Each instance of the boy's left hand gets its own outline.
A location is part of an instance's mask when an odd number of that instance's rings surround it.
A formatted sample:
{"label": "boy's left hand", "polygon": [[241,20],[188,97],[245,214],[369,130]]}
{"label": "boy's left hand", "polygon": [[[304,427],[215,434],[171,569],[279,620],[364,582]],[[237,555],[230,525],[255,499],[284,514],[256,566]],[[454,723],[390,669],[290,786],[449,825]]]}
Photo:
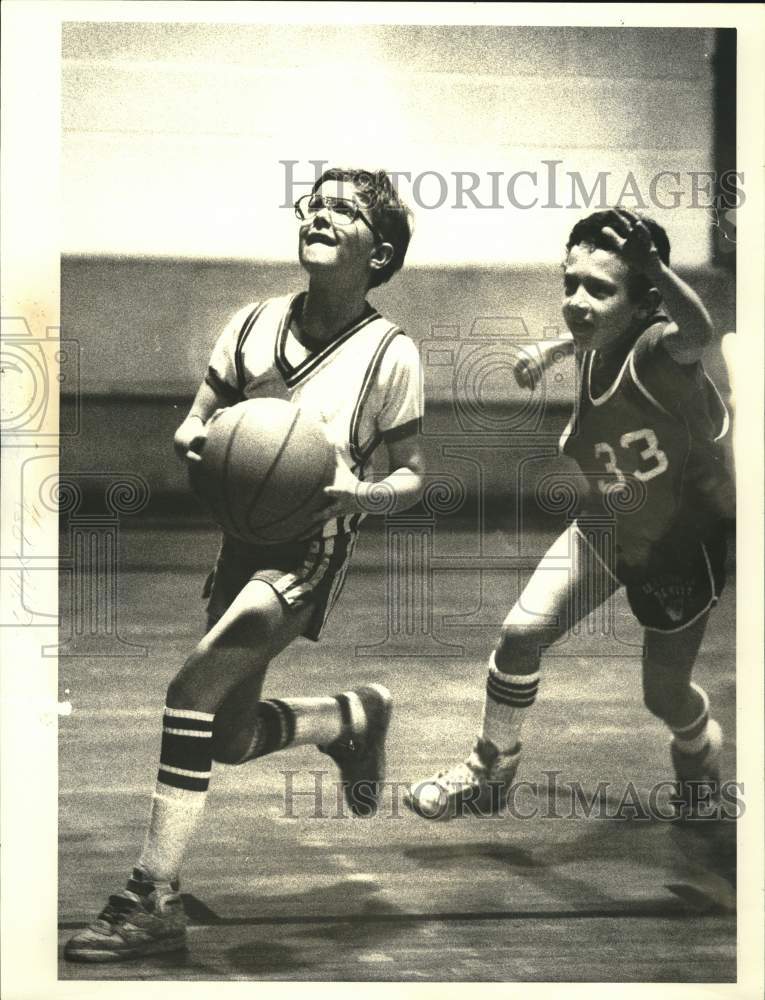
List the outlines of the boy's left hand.
{"label": "boy's left hand", "polygon": [[324,488],[324,495],[327,501],[325,505],[320,509],[319,513],[322,520],[329,520],[336,517],[359,513],[369,512],[363,502],[366,485],[354,475],[343,459],[338,454],[336,466],[335,478],[332,484]]}
{"label": "boy's left hand", "polygon": [[656,280],[662,275],[662,262],[649,230],[638,216],[621,207],[614,210],[621,223],[619,228],[604,227],[602,233],[614,245],[614,249],[636,270],[644,274],[651,280]]}

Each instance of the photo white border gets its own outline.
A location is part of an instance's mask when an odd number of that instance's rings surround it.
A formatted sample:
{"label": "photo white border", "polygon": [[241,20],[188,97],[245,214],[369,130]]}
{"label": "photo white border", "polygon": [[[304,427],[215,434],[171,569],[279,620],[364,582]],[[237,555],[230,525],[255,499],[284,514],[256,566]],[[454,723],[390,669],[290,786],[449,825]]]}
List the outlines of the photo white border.
{"label": "photo white border", "polygon": [[[60,324],[59,303],[60,28],[63,21],[160,21],[374,23],[722,27],[738,27],[738,169],[745,172],[746,205],[737,212],[738,276],[737,313],[738,339],[738,607],[737,672],[738,778],[745,786],[746,814],[739,823],[739,975],[737,984],[620,984],[624,997],[762,997],[765,926],[763,911],[763,728],[763,483],[764,263],[763,201],[765,8],[757,4],[377,4],[81,2],[50,0],[5,0],[2,7],[2,316],[25,316],[36,336]],[[2,757],[2,996],[8,1000],[68,997],[158,995],[165,997],[209,994],[210,984],[191,982],[93,982],[57,980],[57,684],[55,659],[42,659],[40,646],[57,641],[56,629],[2,629]],[[484,984],[479,987],[486,995],[612,996],[615,984]],[[436,989],[440,999],[464,994],[461,984],[327,983],[309,987],[328,997],[344,991],[413,995]],[[19,452],[3,449],[3,559],[15,556],[8,534],[18,502]],[[303,990],[307,984],[250,983],[215,982],[226,996],[267,989],[269,996]],[[40,558],[58,550],[54,515],[27,542]],[[57,581],[54,567],[49,574],[51,608],[57,603]],[[47,431],[56,430],[57,406],[49,407]]]}

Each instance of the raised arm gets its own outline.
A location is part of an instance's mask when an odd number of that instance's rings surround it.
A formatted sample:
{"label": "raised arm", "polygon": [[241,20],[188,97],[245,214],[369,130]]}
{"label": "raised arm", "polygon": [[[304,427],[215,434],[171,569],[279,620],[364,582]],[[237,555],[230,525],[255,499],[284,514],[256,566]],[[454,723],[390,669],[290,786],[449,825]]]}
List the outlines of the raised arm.
{"label": "raised arm", "polygon": [[623,223],[619,233],[607,226],[603,231],[612,241],[615,247],[633,268],[646,276],[658,292],[673,322],[667,326],[663,341],[666,350],[678,364],[690,364],[698,361],[713,335],[713,326],[709,315],[699,296],[669,267],[662,262],[648,229],[637,215],[620,208],[617,212]]}

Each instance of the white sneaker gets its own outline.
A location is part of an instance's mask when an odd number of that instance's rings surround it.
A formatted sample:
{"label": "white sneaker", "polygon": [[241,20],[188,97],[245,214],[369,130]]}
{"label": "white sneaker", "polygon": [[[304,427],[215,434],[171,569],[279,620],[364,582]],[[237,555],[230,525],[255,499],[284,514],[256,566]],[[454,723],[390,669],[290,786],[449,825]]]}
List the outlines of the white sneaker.
{"label": "white sneaker", "polygon": [[490,740],[478,737],[471,753],[467,760],[409,787],[404,794],[404,802],[406,806],[423,818],[442,821],[469,815],[488,816],[500,814],[506,805],[508,792],[516,773],[520,758],[521,749],[520,745],[511,753],[501,754]]}

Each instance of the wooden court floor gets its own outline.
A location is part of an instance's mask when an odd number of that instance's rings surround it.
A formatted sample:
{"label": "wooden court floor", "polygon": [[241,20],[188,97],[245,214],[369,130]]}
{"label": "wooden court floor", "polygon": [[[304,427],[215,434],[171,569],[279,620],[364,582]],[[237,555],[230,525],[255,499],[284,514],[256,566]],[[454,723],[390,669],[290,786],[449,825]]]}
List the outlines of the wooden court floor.
{"label": "wooden court floor", "polygon": [[[615,600],[610,636],[595,621],[547,656],[538,703],[524,730],[523,791],[513,817],[468,817],[449,823],[428,823],[402,808],[399,787],[465,755],[479,723],[486,656],[518,585],[512,573],[498,569],[434,573],[431,592],[433,617],[417,647],[389,641],[382,535],[362,540],[360,558],[322,643],[300,642],[273,664],[266,684],[268,696],[331,693],[374,680],[387,684],[396,698],[388,752],[388,779],[379,816],[371,821],[353,820],[338,806],[333,763],[312,748],[299,748],[236,768],[217,767],[201,829],[187,857],[181,885],[191,926],[189,952],[122,965],[59,964],[61,979],[351,981],[734,982],[736,977],[735,822],[679,825],[640,814],[656,784],[671,777],[666,732],[641,705],[638,632],[621,595]],[[128,873],[140,846],[156,772],[164,688],[199,634],[202,570],[216,549],[212,532],[126,532],[118,584],[118,631],[126,646],[109,656],[66,655],[60,659],[61,698],[72,702],[71,714],[60,719],[60,943],[93,916]],[[708,692],[726,735],[723,777],[735,778],[735,580],[731,580],[710,624],[695,675]],[[574,807],[576,782],[591,800],[603,782],[599,807],[588,817]]]}

